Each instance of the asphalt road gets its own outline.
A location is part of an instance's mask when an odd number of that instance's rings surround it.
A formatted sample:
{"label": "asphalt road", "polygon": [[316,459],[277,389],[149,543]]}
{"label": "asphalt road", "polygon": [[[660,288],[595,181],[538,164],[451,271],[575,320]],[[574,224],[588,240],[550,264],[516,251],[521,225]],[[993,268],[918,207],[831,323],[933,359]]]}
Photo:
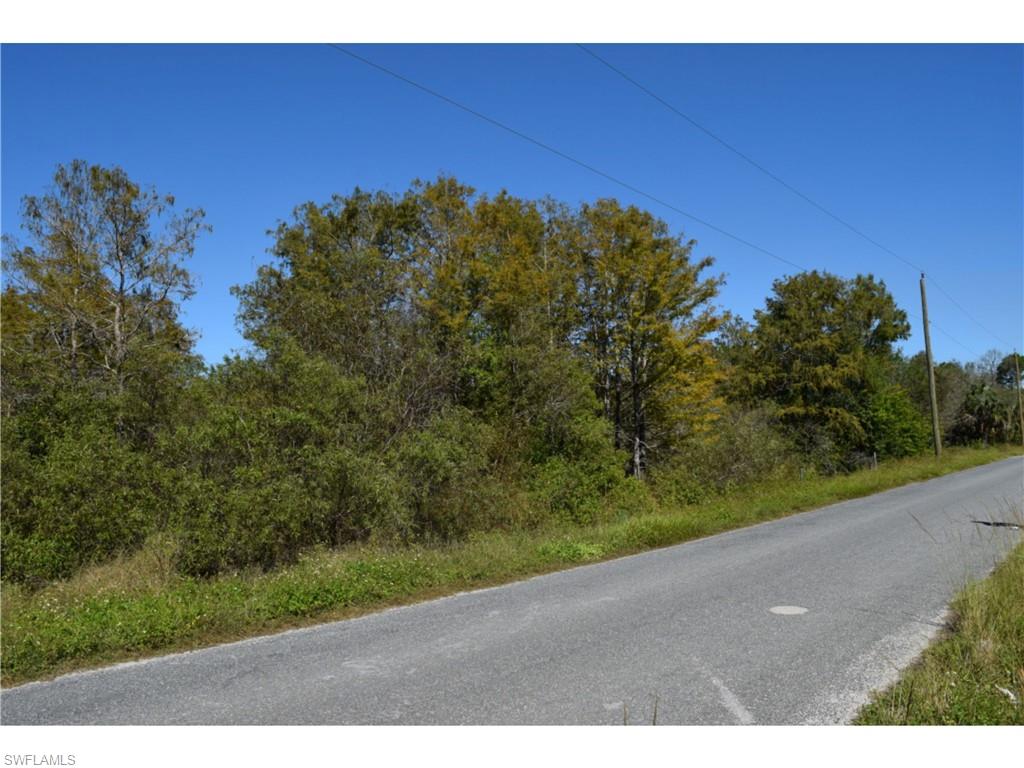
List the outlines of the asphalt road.
{"label": "asphalt road", "polygon": [[1019,537],[1017,531],[975,525],[969,519],[1005,519],[1024,497],[1024,459],[1013,459],[669,548],[330,624],[28,684],[2,692],[0,718],[4,724],[592,724],[651,723],[657,701],[657,724],[837,723],[849,720],[872,690],[889,684],[938,631],[949,599],[969,579],[984,576]]}

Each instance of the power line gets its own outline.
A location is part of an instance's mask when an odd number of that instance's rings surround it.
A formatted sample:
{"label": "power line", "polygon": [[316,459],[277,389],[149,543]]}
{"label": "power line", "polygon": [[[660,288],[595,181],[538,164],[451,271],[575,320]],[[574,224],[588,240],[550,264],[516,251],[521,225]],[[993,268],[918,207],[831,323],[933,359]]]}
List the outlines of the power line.
{"label": "power line", "polygon": [[680,117],[755,168],[822,212],[860,236],[919,272],[924,270],[872,239],[848,222],[838,216],[757,162],[749,156],[683,112],[582,44],[577,44],[577,47],[675,114]]}
{"label": "power line", "polygon": [[615,176],[599,169],[571,155],[526,134],[384,66],[359,55],[348,49],[336,44],[326,44],[331,48],[378,70],[496,127],[607,180],[696,222],[750,248],[801,271],[808,271],[805,267],[732,233],[727,230],[682,209]]}
{"label": "power line", "polygon": [[[786,189],[874,246],[918,272],[926,272],[925,269],[907,259],[866,234],[858,228],[781,178],[730,143],[684,112],[584,45],[577,44],[578,48],[676,115],[782,186]],[[983,330],[1002,344],[1009,346],[1007,342],[986,327],[962,306],[956,300],[953,296],[934,280],[930,278],[930,282],[957,308]]]}
{"label": "power line", "polygon": [[[512,127],[384,66],[362,56],[340,45],[328,43],[329,47],[448,104],[588,171],[684,216],[774,259],[804,272],[809,269],[690,213],[613,175],[599,169],[569,154],[530,136]],[[932,322],[932,326],[970,353],[975,354],[970,349]],[[908,313],[920,320],[919,316]]]}
{"label": "power line", "polygon": [[[932,329],[936,330],[948,339],[966,351],[973,357],[981,357],[980,353],[970,348],[935,323],[931,318],[929,322]],[[923,318],[918,314],[905,310],[909,316],[923,323]]]}
{"label": "power line", "polygon": [[958,303],[950,293],[933,279],[929,281],[956,307],[967,317],[992,337],[1008,348],[1012,348],[1013,345],[1011,345],[999,336],[990,331],[967,311],[963,306]]}

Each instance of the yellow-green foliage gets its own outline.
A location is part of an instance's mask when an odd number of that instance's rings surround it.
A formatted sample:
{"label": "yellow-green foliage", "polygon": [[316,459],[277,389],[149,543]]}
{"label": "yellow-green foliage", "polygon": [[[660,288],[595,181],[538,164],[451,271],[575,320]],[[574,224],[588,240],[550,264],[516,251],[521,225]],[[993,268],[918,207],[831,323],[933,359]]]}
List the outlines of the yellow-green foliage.
{"label": "yellow-green foliage", "polygon": [[[295,563],[304,548],[371,542],[460,541],[476,531],[599,520],[631,461],[636,475],[708,424],[719,404],[712,390],[717,375],[707,338],[719,322],[712,303],[721,279],[702,277],[711,260],[691,258],[694,246],[649,213],[608,200],[576,210],[551,202],[482,196],[451,178],[415,183],[404,195],[362,192],[301,206],[276,231],[273,263],[261,267],[254,282],[236,288],[240,324],[256,350],[202,370],[188,352],[173,298],[188,295],[192,278],[182,263],[202,227],[202,212],[189,212],[167,225],[182,238],[160,252],[148,250],[150,230],[169,201],[141,191],[120,171],[77,164],[57,170],[58,194],[26,199],[25,216],[34,245],[11,252],[20,280],[4,300],[3,577],[36,585],[136,548],[151,534],[176,538],[175,567],[184,575],[202,577],[252,567],[267,570]],[[115,195],[107,213],[140,237],[135,269],[164,299],[149,307],[149,294],[111,295],[118,260],[107,242],[90,242],[91,252],[79,254],[67,235]],[[148,338],[136,333],[123,349],[106,335],[108,309],[123,298],[128,317],[146,311]]]}
{"label": "yellow-green foliage", "polygon": [[[794,486],[802,464],[851,468],[859,454],[904,455],[924,447],[920,425],[891,344],[906,333],[905,319],[879,281],[811,273],[780,281],[753,331],[720,333],[722,318],[714,301],[723,279],[695,243],[648,212],[607,199],[573,208],[548,200],[483,195],[449,177],[414,184],[403,194],[361,191],[301,205],[274,232],[273,258],[249,284],[236,287],[241,327],[253,351],[204,366],[177,314],[194,281],[185,264],[205,226],[198,208],[172,215],[173,199],[139,187],[122,171],[77,162],[58,168],[51,193],[24,199],[25,246],[5,240],[2,354],[1,534],[6,674],[34,674],[63,663],[208,640],[330,610],[351,609],[683,540],[889,481],[835,478]],[[136,561],[161,562],[161,587],[149,580],[99,593],[71,584],[136,568]],[[747,510],[722,499],[752,485],[767,493]]]}

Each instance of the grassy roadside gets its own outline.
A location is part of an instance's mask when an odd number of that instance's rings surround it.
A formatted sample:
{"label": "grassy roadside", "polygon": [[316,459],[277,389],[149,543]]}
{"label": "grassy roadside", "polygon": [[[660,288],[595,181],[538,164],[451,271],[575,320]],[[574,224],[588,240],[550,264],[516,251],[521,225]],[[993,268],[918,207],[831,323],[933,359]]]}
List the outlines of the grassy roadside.
{"label": "grassy roadside", "polygon": [[907,459],[849,475],[763,483],[700,504],[669,510],[650,509],[604,525],[484,534],[454,546],[392,549],[365,547],[307,553],[297,565],[269,574],[241,573],[203,581],[174,575],[165,549],[155,540],[135,556],[85,570],[74,578],[31,592],[14,585],[2,586],[2,684],[9,685],[101,664],[201,646],[368,612],[392,605],[407,603],[672,544],[768,520],[1020,454],[1020,449],[999,448],[949,450],[940,462],[928,457]]}
{"label": "grassy roadside", "polygon": [[858,715],[856,723],[872,725],[921,724],[1024,724],[1024,544],[1020,544],[988,578],[969,586],[959,594],[952,606],[954,619],[950,632],[927,649],[919,661],[905,672],[901,680],[888,690],[877,695]]}

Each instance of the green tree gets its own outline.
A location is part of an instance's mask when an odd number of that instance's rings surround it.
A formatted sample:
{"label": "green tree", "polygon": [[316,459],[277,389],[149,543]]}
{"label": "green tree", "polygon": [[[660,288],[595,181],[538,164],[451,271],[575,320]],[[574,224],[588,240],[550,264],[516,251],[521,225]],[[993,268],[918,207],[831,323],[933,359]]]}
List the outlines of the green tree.
{"label": "green tree", "polygon": [[1014,390],[1021,385],[1018,379],[1018,368],[1024,368],[1024,355],[1012,353],[1003,358],[998,365],[995,372],[995,379],[997,384],[1004,389]]}
{"label": "green tree", "polygon": [[349,197],[335,196],[325,205],[307,203],[295,209],[292,221],[278,225],[272,250],[275,262],[259,267],[255,281],[232,289],[239,300],[239,321],[244,335],[260,348],[266,348],[275,334],[286,333],[309,354],[323,355],[339,364],[349,374],[362,374],[378,380],[392,374],[400,353],[395,347],[402,334],[403,310],[411,299],[410,268],[410,242],[417,225],[413,206],[397,202],[384,193],[370,194],[357,189]]}
{"label": "green tree", "polygon": [[870,389],[862,419],[868,439],[867,448],[884,458],[897,458],[917,454],[927,449],[931,436],[928,421],[915,407],[904,389],[893,383],[881,383]]}
{"label": "green tree", "polygon": [[[934,372],[940,427],[944,439],[948,439],[960,411],[961,406],[972,383],[972,376],[958,361],[945,361],[935,365]],[[923,351],[900,362],[895,373],[895,379],[904,390],[920,414],[930,420],[930,400],[926,357]]]}
{"label": "green tree", "polygon": [[567,346],[576,322],[576,276],[574,268],[575,222],[566,208],[549,201],[538,203],[517,199],[504,192],[491,199],[481,198],[474,206],[474,266],[472,271],[477,279],[466,289],[480,293],[480,331],[493,334],[499,343],[514,345],[532,343]]}
{"label": "green tree", "polygon": [[2,298],[3,429],[2,433],[3,563],[5,577],[34,580],[64,576],[84,564],[133,549],[159,525],[167,506],[163,471],[150,453],[159,433],[169,425],[200,365],[191,352],[191,336],[178,321],[178,302],[192,294],[192,279],[183,265],[204,227],[202,210],[173,215],[173,198],[140,188],[122,171],[76,161],[56,169],[52,188],[42,195],[23,198],[22,221],[29,242],[23,246],[12,237],[4,237],[5,276],[10,280]]}
{"label": "green tree", "polygon": [[997,389],[989,382],[982,380],[976,382],[970,387],[962,404],[952,431],[952,440],[958,443],[967,444],[978,442],[989,444],[993,442],[1004,441],[1010,436],[1012,429],[1012,408]]}
{"label": "green tree", "polygon": [[21,248],[12,238],[5,239],[7,269],[37,323],[26,331],[51,351],[47,355],[73,383],[85,378],[103,380],[118,396],[124,393],[131,380],[155,365],[178,360],[191,349],[191,338],[177,321],[177,303],[190,297],[194,291],[192,278],[182,262],[192,255],[198,235],[207,228],[202,209],[186,209],[180,216],[173,213],[174,197],[139,187],[121,168],[104,168],[77,160],[56,170],[51,191],[42,196],[25,196],[22,209],[23,226],[32,242]]}
{"label": "green tree", "polygon": [[780,417],[786,423],[801,449],[831,460],[847,460],[853,453],[867,450],[871,442],[868,425],[862,418],[871,390],[869,365],[894,359],[893,343],[909,335],[909,323],[883,284],[869,275],[847,280],[834,275],[812,271],[776,281],[764,309],[755,312],[750,397],[772,401],[780,405]]}
{"label": "green tree", "polygon": [[641,478],[648,465],[649,455],[705,428],[713,409],[716,372],[709,336],[722,321],[710,304],[721,283],[721,278],[702,279],[700,274],[712,264],[712,259],[690,260],[695,242],[671,235],[665,223],[632,206],[624,209],[614,200],[603,200],[581,209],[580,296],[581,310],[580,349],[593,373],[605,416],[614,426],[615,445],[630,450],[630,474]]}
{"label": "green tree", "polygon": [[272,348],[279,336],[286,336],[307,354],[331,360],[347,377],[361,377],[377,403],[375,419],[368,425],[367,446],[380,445],[424,421],[455,398],[462,354],[460,310],[436,296],[436,280],[422,270],[442,269],[454,259],[447,244],[428,245],[427,223],[445,243],[456,235],[443,229],[445,214],[425,214],[420,194],[412,192],[399,199],[383,193],[369,194],[358,189],[348,196],[335,196],[325,205],[306,204],[296,209],[292,221],[279,225],[273,250],[274,263],[260,267],[255,282],[232,289],[239,300],[239,319],[244,334],[261,350]]}

